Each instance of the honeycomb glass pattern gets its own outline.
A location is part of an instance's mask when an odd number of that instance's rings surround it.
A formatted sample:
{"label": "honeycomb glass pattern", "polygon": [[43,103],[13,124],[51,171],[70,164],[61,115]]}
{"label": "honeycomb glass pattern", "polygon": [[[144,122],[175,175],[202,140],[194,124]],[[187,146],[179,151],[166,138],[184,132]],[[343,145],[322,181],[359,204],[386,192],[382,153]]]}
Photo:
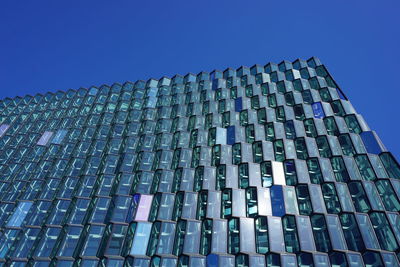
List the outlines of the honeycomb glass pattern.
{"label": "honeycomb glass pattern", "polygon": [[4,99],[0,103],[0,266],[71,266],[182,267],[197,266],[251,267],[281,266],[318,267],[399,266],[400,250],[400,165],[354,108],[320,60],[315,57],[308,59],[214,71],[119,84]]}

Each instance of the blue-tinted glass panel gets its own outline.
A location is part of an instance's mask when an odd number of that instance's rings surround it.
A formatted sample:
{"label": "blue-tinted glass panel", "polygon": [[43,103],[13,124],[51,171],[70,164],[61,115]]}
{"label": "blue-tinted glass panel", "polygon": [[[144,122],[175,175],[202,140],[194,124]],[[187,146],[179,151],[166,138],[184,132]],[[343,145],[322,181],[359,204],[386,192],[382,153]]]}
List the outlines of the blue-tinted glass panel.
{"label": "blue-tinted glass panel", "polygon": [[360,133],[361,138],[368,153],[375,154],[379,154],[382,152],[383,152],[381,147],[378,142],[373,132],[371,131],[368,131]]}
{"label": "blue-tinted glass panel", "polygon": [[151,223],[147,223],[139,222],[136,227],[131,249],[130,254],[133,255],[146,255],[147,247],[147,245],[149,241],[152,225]]}
{"label": "blue-tinted glass panel", "polygon": [[13,214],[9,220],[7,224],[8,227],[20,227],[22,224],[30,209],[33,204],[32,202],[19,202],[17,207]]}
{"label": "blue-tinted glass panel", "polygon": [[316,102],[312,104],[313,114],[314,112],[314,117],[317,118],[321,119],[325,117],[325,113],[323,109],[322,104],[320,102]]}
{"label": "blue-tinted glass panel", "polygon": [[270,192],[271,196],[272,214],[274,216],[282,217],[283,216],[286,214],[285,208],[285,204],[284,199],[282,186],[279,186],[275,185],[271,187]]}
{"label": "blue-tinted glass panel", "polygon": [[67,133],[67,130],[58,130],[54,136],[51,142],[51,143],[56,144],[61,144]]}
{"label": "blue-tinted glass panel", "polygon": [[235,111],[238,112],[242,111],[243,107],[242,101],[242,97],[239,97],[235,99]]}
{"label": "blue-tinted glass panel", "polygon": [[227,144],[230,145],[231,145],[235,144],[236,140],[235,139],[235,126],[229,126],[227,129]]}

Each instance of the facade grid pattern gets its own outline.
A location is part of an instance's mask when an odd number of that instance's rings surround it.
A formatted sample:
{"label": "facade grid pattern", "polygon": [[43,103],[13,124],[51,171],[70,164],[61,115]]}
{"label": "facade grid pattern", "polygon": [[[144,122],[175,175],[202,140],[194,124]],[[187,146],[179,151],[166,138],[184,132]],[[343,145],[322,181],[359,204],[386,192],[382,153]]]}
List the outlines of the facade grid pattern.
{"label": "facade grid pattern", "polygon": [[285,61],[226,70],[174,76],[91,88],[4,99],[0,101],[0,266],[101,266],[152,267],[187,266],[318,267],[399,266],[400,250],[400,165],[354,108],[320,60],[314,57],[307,60]]}

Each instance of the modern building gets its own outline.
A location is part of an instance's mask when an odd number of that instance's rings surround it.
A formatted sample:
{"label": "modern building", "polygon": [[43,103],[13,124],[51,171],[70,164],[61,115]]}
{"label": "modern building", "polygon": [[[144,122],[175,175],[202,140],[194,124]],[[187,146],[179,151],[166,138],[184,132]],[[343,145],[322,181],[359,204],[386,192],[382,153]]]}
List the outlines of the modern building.
{"label": "modern building", "polygon": [[325,67],[316,57],[306,61],[300,60],[232,69],[141,81],[31,96],[5,98],[0,103],[0,266],[115,266],[156,267],[185,266],[320,267],[399,266],[400,248],[400,165],[353,107]]}

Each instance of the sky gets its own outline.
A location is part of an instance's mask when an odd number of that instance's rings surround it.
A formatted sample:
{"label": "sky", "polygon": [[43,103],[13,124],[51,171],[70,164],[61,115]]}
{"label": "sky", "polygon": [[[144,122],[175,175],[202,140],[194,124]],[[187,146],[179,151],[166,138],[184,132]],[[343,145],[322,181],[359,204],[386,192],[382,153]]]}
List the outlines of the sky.
{"label": "sky", "polygon": [[233,0],[201,1],[180,0],[160,1],[135,1],[131,0],[109,1],[99,0],[71,1],[23,1],[1,0],[0,5],[0,98],[20,96],[108,84],[167,76],[205,71],[273,62],[278,63],[284,60],[307,59],[313,56],[319,57],[351,101],[358,113],[362,114],[372,129],[376,131],[386,146],[399,160],[400,104],[399,69],[400,55],[400,0],[370,1],[347,0],[327,1],[314,0],[304,1]]}

